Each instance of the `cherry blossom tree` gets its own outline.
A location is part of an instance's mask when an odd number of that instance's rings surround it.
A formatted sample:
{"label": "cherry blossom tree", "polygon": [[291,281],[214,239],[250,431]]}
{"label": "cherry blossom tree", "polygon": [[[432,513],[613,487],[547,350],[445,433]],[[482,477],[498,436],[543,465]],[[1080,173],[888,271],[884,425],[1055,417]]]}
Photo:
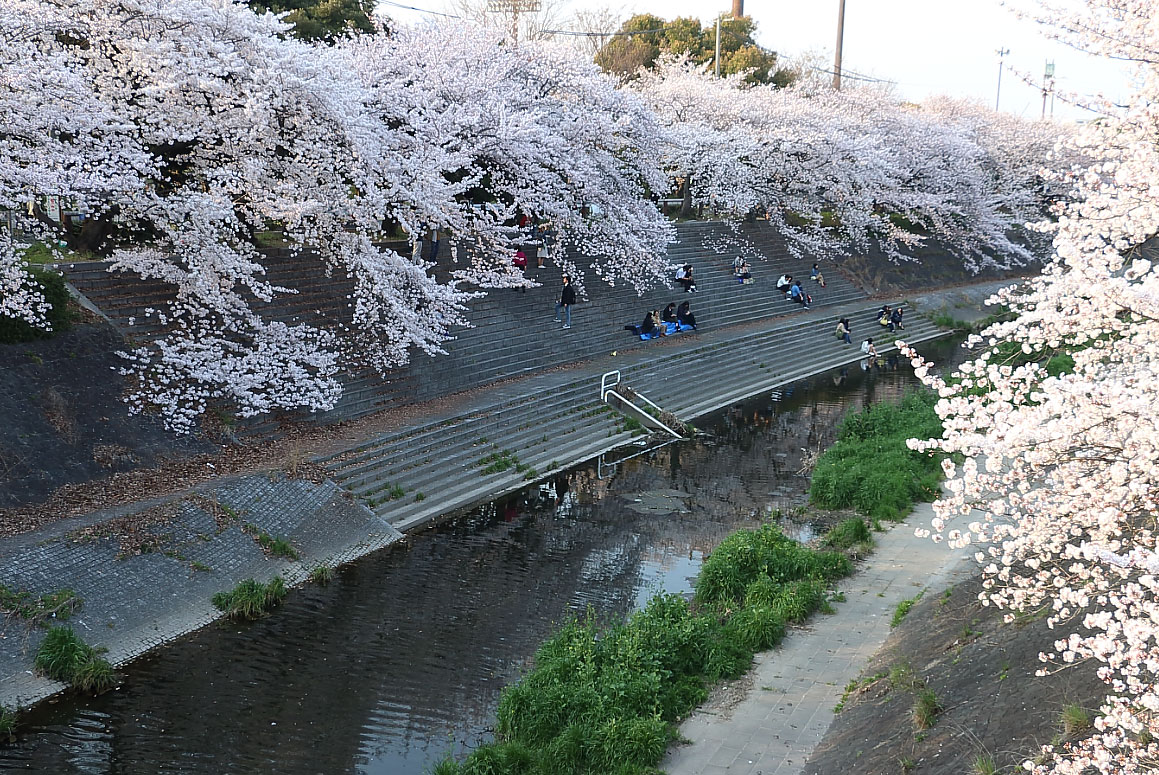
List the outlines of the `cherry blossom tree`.
{"label": "cherry blossom tree", "polygon": [[976,543],[985,581],[981,600],[1006,610],[1006,619],[1045,606],[1058,637],[1042,655],[1044,672],[1087,663],[1109,688],[1093,733],[1086,740],[1043,748],[1045,755],[1023,767],[1037,773],[1136,773],[1153,771],[1159,756],[1159,535],[1157,531],[1159,468],[1159,282],[1147,242],[1159,232],[1159,38],[1155,3],[1089,0],[1080,11],[1047,9],[1038,17],[1067,42],[1137,64],[1137,88],[1126,106],[1082,127],[1070,143],[1074,152],[1092,160],[1055,181],[1070,194],[1055,222],[1043,226],[1053,233],[1054,257],[1042,276],[998,294],[993,301],[1010,307],[1014,320],[994,325],[969,342],[980,351],[945,382],[915,355],[918,374],[942,396],[937,408],[946,429],[941,439],[911,442],[911,446],[959,455],[961,465],[945,461],[947,493],[935,504],[934,537],[960,547]]}
{"label": "cherry blossom tree", "polygon": [[[646,193],[662,183],[648,110],[590,63],[564,48],[506,46],[497,35],[459,27],[361,35],[333,46],[303,44],[274,14],[256,15],[243,3],[226,0],[0,0],[0,43],[5,61],[0,130],[0,205],[16,213],[21,230],[52,239],[54,224],[37,213],[42,197],[58,196],[89,212],[100,227],[95,247],[113,259],[113,269],[172,284],[177,299],[156,314],[166,328],[163,337],[126,354],[132,409],[157,409],[171,427],[187,431],[211,402],[230,401],[242,417],[280,408],[329,409],[341,394],[339,371],[348,364],[368,364],[384,372],[405,363],[413,351],[437,354],[454,327],[465,325],[466,278],[484,287],[517,284],[506,250],[513,238],[505,226],[517,213],[551,221],[561,236],[561,261],[569,267],[568,249],[590,252],[602,277],[646,286],[667,275],[663,251],[672,231]],[[349,320],[338,328],[284,323],[262,316],[261,304],[293,291],[270,284],[252,235],[276,223],[302,256],[317,258],[320,273],[343,272],[354,280]],[[378,246],[382,223],[398,223],[414,235],[427,225],[439,225],[475,248],[455,281],[439,283],[427,265]],[[0,243],[0,312],[44,325],[44,302],[24,270],[20,246],[6,233]]]}
{"label": "cherry blossom tree", "polygon": [[969,267],[1020,264],[1032,257],[1024,244],[1009,237],[1028,217],[1041,217],[1037,183],[1026,167],[1044,164],[1060,132],[1005,117],[988,122],[979,108],[940,99],[927,108],[902,104],[876,89],[858,89],[841,92],[747,86],[739,76],[720,79],[684,60],[668,58],[653,72],[643,72],[631,83],[658,113],[664,126],[665,161],[673,180],[688,180],[692,198],[734,218],[760,210],[790,239],[791,249],[818,257],[868,249],[875,240],[896,260],[911,257],[905,250],[932,238],[956,253]]}
{"label": "cherry blossom tree", "polygon": [[[456,276],[490,288],[525,283],[508,259],[521,238],[508,225],[523,217],[550,224],[558,239],[553,261],[577,278],[576,255],[592,258],[594,271],[610,283],[626,282],[643,291],[669,274],[665,250],[675,231],[644,192],[664,190],[666,177],[659,163],[658,126],[644,103],[566,45],[541,42],[511,46],[493,29],[446,23],[398,30],[389,38],[360,38],[349,43],[349,63],[368,89],[378,92],[375,103],[386,123],[397,124],[407,115],[410,141],[443,157],[444,177],[457,183],[444,197],[415,197],[429,209],[394,216],[413,233],[425,222],[471,239],[473,261]],[[430,210],[431,202],[442,202],[438,212]]]}

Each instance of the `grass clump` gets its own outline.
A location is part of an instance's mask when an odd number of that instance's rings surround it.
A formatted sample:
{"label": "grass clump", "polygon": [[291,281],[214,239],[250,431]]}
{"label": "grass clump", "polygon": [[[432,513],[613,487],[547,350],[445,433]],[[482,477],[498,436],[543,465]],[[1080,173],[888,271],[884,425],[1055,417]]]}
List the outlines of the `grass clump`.
{"label": "grass clump", "polygon": [[921,598],[924,593],[924,590],[914,597],[909,599],[905,599],[899,602],[896,607],[890,624],[891,628],[898,626],[912,608]]}
{"label": "grass clump", "polygon": [[322,565],[318,565],[310,570],[307,579],[309,582],[321,585],[326,585],[333,579],[334,573],[334,569],[328,566]]}
{"label": "grass clump", "polygon": [[239,621],[253,620],[259,618],[284,600],[287,592],[283,579],[276,575],[269,583],[263,584],[251,578],[242,581],[233,590],[216,593],[212,598],[213,605],[226,614],[229,618]]}
{"label": "grass clump", "polygon": [[39,647],[34,659],[34,668],[50,678],[67,683],[82,691],[100,693],[115,685],[115,674],[111,665],[102,655],[106,649],[92,647],[84,642],[70,627],[56,626],[49,629]]}
{"label": "grass clump", "polygon": [[976,775],[996,775],[998,770],[994,760],[991,756],[983,754],[976,757],[973,763],[972,772]]}
{"label": "grass clump", "polygon": [[482,746],[461,762],[443,761],[434,771],[443,775],[479,773],[616,773],[620,775],[653,774],[669,743],[677,738],[676,723],[706,698],[710,682],[743,674],[755,653],[779,643],[789,622],[803,621],[825,602],[827,582],[852,571],[851,561],[840,553],[811,550],[784,536],[774,524],[740,532],[726,538],[704,563],[692,602],[678,595],[655,595],[643,610],[603,627],[590,616],[568,622],[537,650],[534,669],[503,692],[497,713],[496,742]]}
{"label": "grass clump", "polygon": [[943,708],[934,691],[928,688],[920,688],[915,695],[912,713],[914,727],[918,730],[926,730],[931,728],[936,724],[937,716]]}
{"label": "grass clump", "polygon": [[840,549],[847,549],[857,546],[872,546],[873,538],[869,528],[864,520],[859,518],[852,518],[843,521],[833,528],[824,536],[823,543],[827,546]]}
{"label": "grass clump", "polygon": [[941,423],[933,408],[937,398],[931,391],[909,393],[899,404],[875,404],[861,411],[847,415],[840,425],[838,441],[821,455],[814,470],[810,491],[811,502],[820,507],[831,509],[853,508],[872,519],[900,520],[908,514],[914,502],[934,500],[938,494],[942,475],[940,457],[907,449],[906,439],[939,437],[942,433]]}
{"label": "grass clump", "polygon": [[246,530],[262,548],[264,552],[272,556],[281,557],[294,560],[300,559],[300,554],[285,538],[275,537],[263,531],[255,525],[246,525]]}
{"label": "grass clump", "polygon": [[1064,706],[1060,716],[1060,721],[1064,736],[1070,738],[1088,731],[1093,728],[1093,722],[1090,713],[1083,707],[1073,702]]}
{"label": "grass clump", "polygon": [[498,473],[517,467],[521,465],[515,453],[510,450],[497,450],[479,460],[477,464],[483,468],[483,472],[487,474]]}

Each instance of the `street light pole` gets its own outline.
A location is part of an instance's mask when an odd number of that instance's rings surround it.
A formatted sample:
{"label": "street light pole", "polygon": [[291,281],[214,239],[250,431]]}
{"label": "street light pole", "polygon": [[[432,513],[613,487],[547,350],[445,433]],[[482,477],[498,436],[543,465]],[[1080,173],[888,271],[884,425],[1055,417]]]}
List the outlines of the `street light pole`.
{"label": "street light pole", "polygon": [[839,16],[838,20],[836,48],[834,66],[834,72],[833,87],[836,91],[840,91],[841,85],[842,52],[843,44],[843,31],[845,11],[845,0],[839,0]]}
{"label": "street light pole", "polygon": [[1003,65],[1003,58],[1010,53],[1008,49],[999,48],[997,51],[999,57],[998,80],[996,99],[996,104],[995,108],[996,112],[999,110],[1000,94]]}

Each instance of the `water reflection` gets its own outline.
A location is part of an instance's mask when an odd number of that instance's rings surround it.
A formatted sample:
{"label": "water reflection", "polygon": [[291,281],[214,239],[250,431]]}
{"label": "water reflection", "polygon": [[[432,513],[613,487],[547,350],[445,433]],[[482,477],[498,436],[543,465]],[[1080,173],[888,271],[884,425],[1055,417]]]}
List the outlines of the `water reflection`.
{"label": "water reflection", "polygon": [[[573,469],[502,501],[488,504],[342,569],[329,586],[297,589],[278,613],[254,624],[213,626],[132,665],[120,690],[90,700],[67,699],[30,713],[19,743],[0,750],[0,768],[50,773],[212,773],[235,772],[416,774],[449,751],[460,751],[484,738],[501,688],[518,676],[543,638],[565,617],[590,610],[599,617],[623,614],[658,591],[687,592],[703,558],[726,533],[758,523],[775,508],[787,514],[803,502],[808,482],[803,470],[809,457],[832,441],[835,425],[849,407],[899,396],[914,381],[908,370],[883,359],[874,369],[846,368],[735,406],[696,422],[703,432],[693,441],[669,444],[625,460],[635,449]],[[786,528],[808,539],[814,527],[785,521]]]}

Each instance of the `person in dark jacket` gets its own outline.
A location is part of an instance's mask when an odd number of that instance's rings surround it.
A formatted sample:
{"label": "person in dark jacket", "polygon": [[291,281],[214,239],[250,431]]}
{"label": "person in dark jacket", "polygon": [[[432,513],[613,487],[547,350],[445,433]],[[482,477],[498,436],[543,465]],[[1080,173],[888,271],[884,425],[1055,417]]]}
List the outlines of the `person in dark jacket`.
{"label": "person in dark jacket", "polygon": [[656,331],[656,314],[654,310],[649,310],[645,315],[643,320],[639,327],[641,335],[650,335]]}
{"label": "person in dark jacket", "polygon": [[891,312],[890,319],[889,328],[891,332],[895,330],[904,330],[903,321],[903,313],[902,308],[898,307]]}
{"label": "person in dark jacket", "polygon": [[566,273],[563,277],[563,284],[559,300],[555,306],[555,322],[561,322],[560,315],[561,308],[566,312],[565,316],[563,329],[570,329],[571,325],[571,306],[575,303],[576,299],[575,290],[570,281],[570,277]]}
{"label": "person in dark jacket", "polygon": [[677,316],[678,322],[684,325],[691,326],[695,331],[696,327],[695,316],[690,309],[690,303],[686,301],[681,304],[677,310]]}
{"label": "person in dark jacket", "polygon": [[666,306],[661,315],[661,321],[667,323],[678,323],[678,320],[676,311],[677,307],[673,301]]}

